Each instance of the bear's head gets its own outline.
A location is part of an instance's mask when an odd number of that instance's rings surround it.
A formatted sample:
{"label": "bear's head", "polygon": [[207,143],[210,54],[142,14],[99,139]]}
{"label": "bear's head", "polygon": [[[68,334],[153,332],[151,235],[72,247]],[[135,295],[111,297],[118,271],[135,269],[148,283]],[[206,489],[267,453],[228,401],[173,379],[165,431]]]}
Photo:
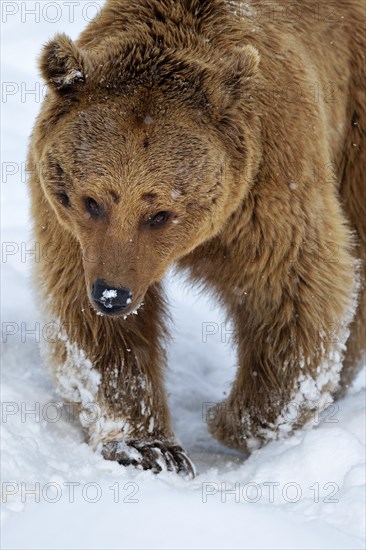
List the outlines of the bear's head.
{"label": "bear's head", "polygon": [[159,280],[173,263],[222,231],[248,190],[258,163],[256,143],[259,126],[250,92],[257,73],[259,55],[253,46],[237,47],[219,56],[203,44],[200,50],[161,48],[155,44],[122,44],[111,39],[94,49],[83,50],[65,35],[59,35],[43,49],[40,66],[49,91],[38,131],[39,161],[43,167],[40,178],[43,191],[58,220],[80,243],[88,295],[95,307],[104,313],[112,315],[126,314],[138,307],[150,285]]}

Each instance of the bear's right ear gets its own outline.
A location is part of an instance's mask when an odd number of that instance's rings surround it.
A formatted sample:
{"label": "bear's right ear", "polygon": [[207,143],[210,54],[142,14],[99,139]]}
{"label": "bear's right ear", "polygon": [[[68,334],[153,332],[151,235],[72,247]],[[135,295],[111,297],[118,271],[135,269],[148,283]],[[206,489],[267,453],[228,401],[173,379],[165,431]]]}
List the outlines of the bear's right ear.
{"label": "bear's right ear", "polygon": [[[216,69],[212,74],[213,78],[220,83],[218,89],[221,95],[221,104],[232,106],[247,96],[247,92],[252,89],[254,81],[257,76],[260,62],[260,56],[258,51],[253,45],[245,45],[243,46],[234,48],[222,61],[221,66],[219,63]],[[218,98],[216,103],[220,103]]]}
{"label": "bear's right ear", "polygon": [[64,34],[59,34],[52,40],[46,44],[42,52],[39,63],[41,74],[45,81],[49,85],[55,90],[62,93],[74,90],[81,83],[85,82],[86,76],[87,60],[84,52],[76,46],[74,42],[69,37]]}

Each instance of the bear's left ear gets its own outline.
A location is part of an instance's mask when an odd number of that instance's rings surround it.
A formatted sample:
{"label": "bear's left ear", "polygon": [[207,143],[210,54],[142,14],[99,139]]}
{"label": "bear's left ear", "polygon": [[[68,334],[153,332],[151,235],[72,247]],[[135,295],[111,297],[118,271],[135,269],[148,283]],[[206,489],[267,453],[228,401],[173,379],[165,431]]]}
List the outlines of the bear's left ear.
{"label": "bear's left ear", "polygon": [[59,34],[52,40],[45,45],[40,58],[39,66],[43,78],[52,88],[58,92],[66,92],[77,88],[80,83],[85,82],[86,77],[87,61],[85,53],[65,34]]}
{"label": "bear's left ear", "polygon": [[[260,56],[258,51],[253,45],[246,45],[241,47],[237,47],[226,57],[221,62],[212,73],[210,89],[213,96],[211,99],[216,106],[223,108],[230,106],[234,106],[237,102],[244,99],[253,86],[253,82],[259,71]],[[211,84],[216,81],[216,87]]]}

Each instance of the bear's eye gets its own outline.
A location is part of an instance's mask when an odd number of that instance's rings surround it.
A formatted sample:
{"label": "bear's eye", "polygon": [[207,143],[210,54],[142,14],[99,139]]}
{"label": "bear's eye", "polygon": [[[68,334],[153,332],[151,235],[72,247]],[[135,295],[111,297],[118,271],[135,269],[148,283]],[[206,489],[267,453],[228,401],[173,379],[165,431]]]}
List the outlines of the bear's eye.
{"label": "bear's eye", "polygon": [[170,216],[169,212],[163,211],[162,211],[149,218],[149,222],[150,227],[160,227],[166,224]]}
{"label": "bear's eye", "polygon": [[62,192],[61,192],[57,194],[57,198],[60,204],[65,207],[68,208],[72,207],[71,206],[71,203],[69,198],[67,194]]}
{"label": "bear's eye", "polygon": [[93,198],[88,197],[86,198],[85,199],[85,205],[88,212],[93,216],[99,216],[101,213],[101,209],[99,205]]}

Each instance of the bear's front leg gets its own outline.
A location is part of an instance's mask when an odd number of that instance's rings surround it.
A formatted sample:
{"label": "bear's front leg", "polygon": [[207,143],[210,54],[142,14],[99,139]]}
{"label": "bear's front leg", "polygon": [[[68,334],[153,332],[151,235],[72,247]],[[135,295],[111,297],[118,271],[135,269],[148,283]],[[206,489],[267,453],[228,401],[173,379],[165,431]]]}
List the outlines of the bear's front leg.
{"label": "bear's front leg", "polygon": [[357,271],[355,264],[347,249],[348,243],[347,232],[339,242],[333,243],[338,233],[334,229],[332,243],[327,242],[320,235],[320,239],[285,243],[283,239],[278,250],[268,242],[265,247],[256,248],[251,258],[246,256],[243,270],[245,280],[228,288],[225,298],[235,323],[239,365],[236,378],[227,399],[211,409],[209,416],[209,429],[214,436],[223,443],[246,452],[258,448],[267,442],[291,435],[297,428],[318,423],[319,413],[331,403],[339,382],[343,356],[356,301]]}
{"label": "bear's front leg", "polygon": [[145,295],[144,304],[136,315],[132,314],[125,318],[111,318],[98,315],[90,307],[84,308],[84,318],[77,324],[62,324],[67,328],[60,331],[60,337],[53,352],[53,359],[57,358],[55,377],[62,394],[67,398],[79,404],[81,422],[87,432],[89,443],[96,449],[100,450],[105,459],[152,470],[157,473],[163,470],[172,471],[193,477],[195,473],[194,466],[180,445],[176,442],[173,432],[163,382],[163,373],[165,365],[165,355],[159,341],[165,333],[162,318],[163,314],[159,291],[155,288]]}

